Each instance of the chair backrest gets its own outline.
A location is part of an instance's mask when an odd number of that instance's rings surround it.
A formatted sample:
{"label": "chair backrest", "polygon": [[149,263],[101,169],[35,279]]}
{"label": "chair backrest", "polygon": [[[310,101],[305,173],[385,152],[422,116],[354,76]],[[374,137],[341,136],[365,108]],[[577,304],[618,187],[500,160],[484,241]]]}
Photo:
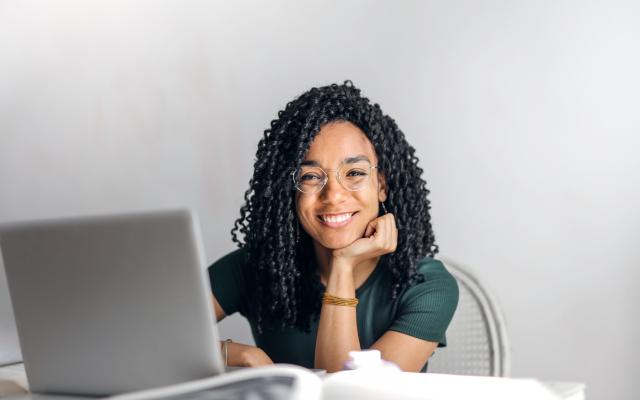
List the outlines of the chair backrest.
{"label": "chair backrest", "polygon": [[472,273],[453,262],[443,261],[448,271],[457,279],[460,294],[458,307],[446,333],[447,346],[436,351],[429,361],[428,372],[467,375],[490,376],[508,376],[510,371],[510,349],[503,315],[496,301],[487,290]]}

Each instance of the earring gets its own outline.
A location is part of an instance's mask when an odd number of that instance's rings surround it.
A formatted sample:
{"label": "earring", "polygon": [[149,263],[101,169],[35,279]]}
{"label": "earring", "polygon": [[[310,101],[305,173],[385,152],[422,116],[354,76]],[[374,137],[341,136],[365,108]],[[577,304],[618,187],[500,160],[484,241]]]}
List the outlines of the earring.
{"label": "earring", "polygon": [[300,242],[300,224],[298,220],[296,220],[295,235],[295,240],[296,244],[299,244]]}
{"label": "earring", "polygon": [[388,213],[385,204],[384,206],[384,202],[380,202],[381,205],[383,210],[384,214],[387,214]]}

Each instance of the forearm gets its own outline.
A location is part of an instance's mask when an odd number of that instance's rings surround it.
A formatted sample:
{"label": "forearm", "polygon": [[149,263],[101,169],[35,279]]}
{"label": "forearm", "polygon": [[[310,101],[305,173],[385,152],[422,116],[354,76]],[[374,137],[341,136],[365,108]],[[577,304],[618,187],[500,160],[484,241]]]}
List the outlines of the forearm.
{"label": "forearm", "polygon": [[[257,347],[234,342],[230,342],[226,344],[227,349],[226,360],[227,366],[238,366],[249,367],[272,364],[272,360],[266,354],[263,350]],[[222,357],[225,358],[224,349],[225,344],[221,340],[220,345],[223,352]]]}
{"label": "forearm", "polygon": [[[229,342],[226,346],[227,350],[226,351],[227,355],[223,354],[223,358],[226,358],[225,361],[228,366],[239,366],[244,364],[245,362],[244,358],[243,351],[246,345],[239,343],[233,342]],[[224,351],[225,345],[221,341],[221,345]]]}
{"label": "forearm", "polygon": [[[360,344],[358,336],[356,313],[356,307],[322,304],[316,343],[315,356],[315,367],[325,369],[329,372],[334,372],[342,369],[345,361],[347,361],[349,351],[360,350]],[[355,298],[355,290],[352,268],[337,268],[340,266],[334,266],[333,271],[328,280],[326,292],[335,296],[346,298]]]}

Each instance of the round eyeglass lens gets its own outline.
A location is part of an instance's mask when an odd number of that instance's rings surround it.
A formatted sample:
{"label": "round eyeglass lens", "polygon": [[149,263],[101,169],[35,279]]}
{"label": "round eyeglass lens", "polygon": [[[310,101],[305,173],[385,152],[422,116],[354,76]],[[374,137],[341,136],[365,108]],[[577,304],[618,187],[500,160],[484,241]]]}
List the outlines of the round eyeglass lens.
{"label": "round eyeglass lens", "polygon": [[294,172],[294,182],[297,189],[305,193],[316,193],[322,189],[327,179],[327,175],[320,167],[308,166],[303,166]]}
{"label": "round eyeglass lens", "polygon": [[338,172],[339,179],[345,189],[352,191],[360,191],[366,186],[370,178],[371,172],[371,164],[367,161],[362,160],[354,163],[346,163],[341,166]]}
{"label": "round eyeglass lens", "polygon": [[[343,163],[337,171],[336,176],[341,185],[347,190],[352,191],[359,191],[365,188],[370,179],[372,167],[368,161],[364,160],[360,160],[352,163]],[[326,172],[322,168],[315,166],[303,166],[294,172],[293,176],[295,187],[299,190],[305,193],[316,193],[322,190],[328,179]]]}

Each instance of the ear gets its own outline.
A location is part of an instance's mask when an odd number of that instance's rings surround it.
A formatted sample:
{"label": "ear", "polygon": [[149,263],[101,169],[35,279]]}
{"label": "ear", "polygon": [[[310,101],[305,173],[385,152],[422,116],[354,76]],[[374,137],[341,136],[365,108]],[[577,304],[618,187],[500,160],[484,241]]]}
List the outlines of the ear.
{"label": "ear", "polygon": [[383,174],[379,172],[378,175],[378,196],[379,202],[383,202],[386,201],[387,197],[387,185],[386,178]]}

